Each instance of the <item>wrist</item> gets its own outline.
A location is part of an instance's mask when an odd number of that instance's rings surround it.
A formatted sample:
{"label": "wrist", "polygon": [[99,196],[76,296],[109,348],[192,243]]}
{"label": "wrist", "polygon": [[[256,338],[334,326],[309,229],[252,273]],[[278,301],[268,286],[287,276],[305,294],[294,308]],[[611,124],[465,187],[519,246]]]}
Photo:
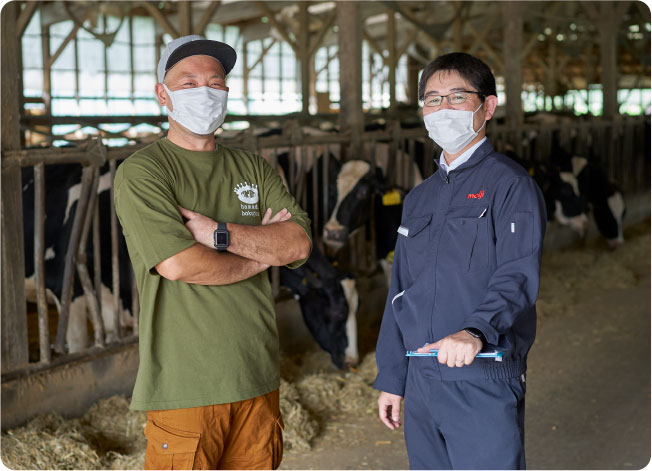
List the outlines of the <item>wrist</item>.
{"label": "wrist", "polygon": [[486,340],[484,334],[479,329],[470,327],[472,328],[465,328],[462,330],[475,339],[479,340],[481,344],[481,346],[485,346]]}

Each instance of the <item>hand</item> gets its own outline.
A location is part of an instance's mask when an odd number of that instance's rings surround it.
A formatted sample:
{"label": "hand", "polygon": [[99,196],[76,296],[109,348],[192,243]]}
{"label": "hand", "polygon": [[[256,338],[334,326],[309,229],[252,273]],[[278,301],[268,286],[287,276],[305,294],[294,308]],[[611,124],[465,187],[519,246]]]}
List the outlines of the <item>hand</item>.
{"label": "hand", "polygon": [[448,336],[434,343],[425,345],[417,350],[418,353],[427,353],[433,349],[438,349],[438,353],[437,358],[440,364],[447,364],[448,367],[461,367],[471,364],[476,356],[482,349],[482,341],[478,338],[474,337],[464,330]]}
{"label": "hand", "polygon": [[265,213],[262,220],[261,224],[264,225],[273,224],[279,222],[283,222],[289,220],[291,217],[291,213],[285,208],[281,209],[277,214],[271,217],[272,213],[272,209],[268,208]]}
{"label": "hand", "polygon": [[379,394],[378,403],[379,416],[381,420],[386,426],[392,430],[399,428],[401,424],[400,421],[401,403],[403,399],[401,396],[389,393],[383,391]]}
{"label": "hand", "polygon": [[190,231],[194,239],[199,243],[210,248],[214,248],[213,238],[213,234],[217,227],[217,222],[206,216],[186,209],[180,206],[178,206],[181,215],[188,220],[185,224],[186,228]]}

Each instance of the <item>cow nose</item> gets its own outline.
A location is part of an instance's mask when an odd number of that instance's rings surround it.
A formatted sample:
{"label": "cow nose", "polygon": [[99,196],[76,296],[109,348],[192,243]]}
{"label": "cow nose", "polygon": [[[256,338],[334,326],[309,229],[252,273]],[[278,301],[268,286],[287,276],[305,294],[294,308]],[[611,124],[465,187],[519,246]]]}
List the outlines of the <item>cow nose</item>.
{"label": "cow nose", "polygon": [[348,232],[346,228],[339,228],[335,229],[326,227],[324,229],[324,241],[330,241],[340,243],[345,243],[348,236]]}

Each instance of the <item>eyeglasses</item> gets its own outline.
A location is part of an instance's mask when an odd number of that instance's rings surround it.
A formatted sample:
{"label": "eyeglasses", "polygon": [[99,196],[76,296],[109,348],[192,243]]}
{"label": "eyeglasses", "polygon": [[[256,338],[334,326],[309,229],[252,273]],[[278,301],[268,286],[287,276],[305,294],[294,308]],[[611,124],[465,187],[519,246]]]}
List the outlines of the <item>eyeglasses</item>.
{"label": "eyeglasses", "polygon": [[483,100],[484,96],[480,93],[475,91],[458,91],[442,96],[436,95],[425,96],[424,107],[436,107],[440,106],[443,102],[443,98],[447,98],[449,105],[459,105],[465,102],[469,98],[469,94],[476,94],[482,98]]}

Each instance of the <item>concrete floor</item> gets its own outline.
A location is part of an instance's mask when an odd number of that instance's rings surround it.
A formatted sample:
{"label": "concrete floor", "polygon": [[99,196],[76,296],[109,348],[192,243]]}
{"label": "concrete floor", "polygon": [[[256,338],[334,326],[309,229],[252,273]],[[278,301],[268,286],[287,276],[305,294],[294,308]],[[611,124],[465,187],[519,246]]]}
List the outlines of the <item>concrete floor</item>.
{"label": "concrete floor", "polygon": [[[528,469],[642,469],[650,462],[651,437],[650,432],[651,407],[650,385],[650,265],[649,238],[649,220],[630,229],[630,236],[645,237],[642,257],[628,257],[628,267],[634,274],[636,281],[630,285],[590,292],[578,291],[571,306],[562,314],[539,318],[537,339],[529,357],[526,404],[526,456]],[[287,453],[281,469],[405,469],[409,468],[402,431],[390,432],[375,416],[351,417],[333,416],[332,434],[327,430],[314,440],[312,450],[305,453]],[[362,303],[361,323],[366,329],[361,340],[361,355],[373,349],[378,325],[365,321],[365,303]],[[367,301],[376,309],[378,296],[369,296]]]}

